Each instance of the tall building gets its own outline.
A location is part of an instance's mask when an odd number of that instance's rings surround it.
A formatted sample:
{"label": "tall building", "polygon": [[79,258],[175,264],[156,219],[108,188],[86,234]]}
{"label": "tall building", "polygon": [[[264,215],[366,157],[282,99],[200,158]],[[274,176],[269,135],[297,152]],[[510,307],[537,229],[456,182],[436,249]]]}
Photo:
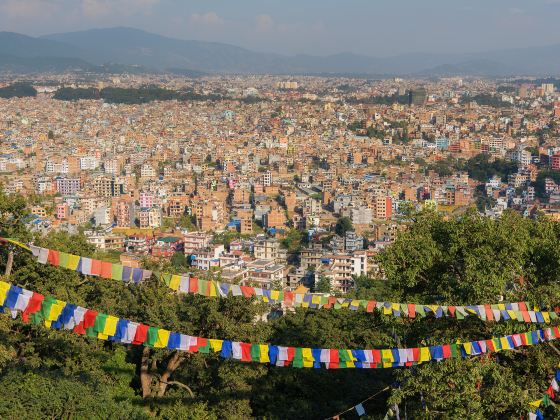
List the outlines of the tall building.
{"label": "tall building", "polygon": [[410,90],[409,93],[409,105],[413,105],[420,106],[425,104],[427,99],[427,92],[425,88],[420,87],[420,88]]}

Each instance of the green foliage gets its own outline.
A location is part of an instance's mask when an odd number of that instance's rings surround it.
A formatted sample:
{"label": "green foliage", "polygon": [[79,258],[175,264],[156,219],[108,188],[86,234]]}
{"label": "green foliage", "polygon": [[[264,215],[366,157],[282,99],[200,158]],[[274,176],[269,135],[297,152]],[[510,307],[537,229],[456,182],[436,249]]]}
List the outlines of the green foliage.
{"label": "green foliage", "polygon": [[[279,368],[221,360],[217,354],[181,354],[171,351],[123,345],[30,325],[4,315],[0,317],[0,417],[50,418],[142,418],[147,417],[193,419],[242,418],[324,418],[340,412],[393,383],[401,385],[365,404],[367,412],[376,417],[383,416],[389,404],[396,403],[413,418],[518,418],[528,410],[527,402],[539,398],[546,391],[559,358],[550,346],[541,345],[485,357],[444,361],[405,369],[339,370]],[[488,338],[532,329],[516,322],[484,323],[477,319],[401,319],[363,311],[298,309],[264,323],[261,319],[271,307],[242,297],[208,299],[197,295],[177,295],[154,277],[140,286],[97,278],[85,278],[74,271],[38,264],[28,253],[16,253],[12,281],[18,285],[99,311],[186,334],[240,341],[321,348],[363,348],[412,347]],[[485,219],[470,210],[460,217],[447,220],[432,212],[409,214],[413,224],[376,258],[385,276],[355,278],[356,288],[348,296],[361,299],[450,304],[473,304],[495,302],[502,296],[505,301],[527,300],[544,308],[560,302],[560,224],[544,219],[528,220],[508,211],[498,220]],[[36,244],[88,256],[102,256],[81,236],[71,236],[65,233],[50,233],[34,240]],[[18,218],[9,218],[9,211],[1,220],[14,232],[20,231]],[[174,270],[172,262],[183,264],[178,258],[158,264],[167,270]],[[6,207],[14,211],[19,205],[16,198]],[[143,362],[147,368],[146,376],[139,373]],[[558,414],[551,406],[550,418]],[[164,384],[159,379],[170,372]],[[178,357],[178,366],[171,364]]]}
{"label": "green foliage", "polygon": [[183,252],[175,252],[171,258],[171,264],[176,271],[180,271],[183,270],[188,269],[189,265],[187,259],[184,254]]}
{"label": "green foliage", "polygon": [[291,229],[287,234],[281,241],[281,246],[286,249],[291,253],[296,253],[301,251],[303,242],[306,237],[305,233],[299,230],[295,229]]}
{"label": "green foliage", "polygon": [[474,101],[479,105],[496,107],[499,108],[512,107],[512,104],[508,102],[502,101],[501,96],[489,94],[480,94],[472,96],[466,95],[462,96],[461,101],[462,103],[466,103]]}
{"label": "green foliage", "polygon": [[452,175],[457,169],[456,161],[450,157],[446,159],[438,161],[429,165],[427,169],[435,171],[439,176],[443,177],[447,177]]}
{"label": "green foliage", "polygon": [[320,275],[319,279],[315,284],[314,288],[314,292],[319,293],[331,293],[331,284],[330,279],[324,276],[325,275]]}
{"label": "green foliage", "polygon": [[354,230],[351,219],[347,217],[342,217],[337,220],[337,222],[335,226],[335,231],[337,235],[341,236],[345,236],[346,232]]}
{"label": "green foliage", "polygon": [[506,183],[509,175],[518,171],[518,163],[500,159],[496,159],[490,162],[490,156],[486,154],[480,154],[466,161],[464,168],[468,173],[470,177],[481,182],[486,182],[490,178],[495,175],[499,176]]}
{"label": "green foliage", "polygon": [[479,154],[466,161],[462,159],[455,159],[449,156],[447,159],[438,161],[428,166],[428,170],[433,170],[441,176],[449,176],[458,171],[467,171],[470,177],[481,182],[485,182],[495,175],[499,176],[506,183],[509,175],[518,171],[518,163],[500,159],[491,160],[490,154]]}
{"label": "green foliage", "polygon": [[538,198],[545,199],[548,197],[545,191],[545,182],[546,178],[550,178],[556,183],[560,183],[560,172],[556,171],[548,170],[543,170],[538,173],[536,181],[533,184],[535,188],[535,193]]}
{"label": "green foliage", "polygon": [[93,88],[77,88],[63,87],[58,89],[55,93],[53,97],[54,99],[68,101],[85,100],[89,99],[92,100],[96,100],[101,98],[99,89]]}
{"label": "green foliage", "polygon": [[102,99],[106,102],[110,103],[137,104],[159,101],[178,100],[182,101],[193,100],[216,100],[220,97],[216,95],[200,95],[191,91],[181,92],[162,88],[155,86],[145,86],[138,88],[128,88],[108,87],[100,90],[95,88],[72,88],[66,87],[58,89],[54,95],[54,99],[69,101],[81,100]]}
{"label": "green foliage", "polygon": [[31,85],[27,83],[15,83],[4,87],[0,88],[0,98],[8,98],[6,99],[17,97],[36,97],[37,93],[36,89]]}
{"label": "green foliage", "polygon": [[134,395],[127,395],[128,399],[121,398],[117,399],[112,394],[112,381],[109,377],[103,379],[90,377],[89,373],[84,372],[80,375],[66,376],[60,373],[55,373],[40,369],[28,371],[13,369],[0,377],[0,386],[4,395],[0,401],[0,418],[20,418],[39,419],[48,416],[52,418],[85,418],[96,419],[119,418],[144,419],[150,417],[142,409],[133,405]]}
{"label": "green foliage", "polygon": [[374,96],[369,98],[365,101],[360,101],[363,103],[373,104],[386,105],[400,104],[405,105],[409,103],[409,94],[399,95],[395,94],[390,96]]}

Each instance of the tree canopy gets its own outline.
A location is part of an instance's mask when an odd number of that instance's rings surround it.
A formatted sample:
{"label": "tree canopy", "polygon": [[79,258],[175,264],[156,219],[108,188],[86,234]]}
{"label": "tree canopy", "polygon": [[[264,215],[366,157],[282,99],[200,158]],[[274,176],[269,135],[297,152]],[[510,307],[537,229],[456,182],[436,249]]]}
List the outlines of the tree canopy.
{"label": "tree canopy", "polygon": [[21,83],[16,83],[0,88],[0,98],[4,98],[25,97],[34,97],[38,94],[36,90],[31,84],[20,82]]}
{"label": "tree canopy", "polygon": [[[194,354],[124,345],[27,324],[0,316],[0,383],[2,390],[0,417],[42,417],[143,418],[148,417],[198,419],[237,418],[326,418],[346,409],[388,386],[392,388],[367,402],[366,411],[374,418],[382,418],[389,406],[396,404],[411,418],[516,418],[527,414],[528,402],[540,397],[548,387],[559,358],[553,347],[544,344],[482,357],[442,361],[404,369],[340,370],[286,368],[221,360],[216,354]],[[96,278],[86,278],[73,271],[38,263],[28,253],[17,253],[9,280],[23,287],[96,310],[186,334],[215,338],[320,348],[372,348],[411,347],[485,338],[530,330],[529,326],[515,322],[488,323],[475,318],[460,320],[452,318],[401,319],[363,311],[299,309],[265,321],[269,306],[239,296],[225,299],[176,294],[154,277],[140,286]],[[529,220],[509,211],[499,220],[485,219],[473,211],[449,220],[431,211],[412,215],[415,222],[376,258],[385,276],[357,278],[351,297],[422,303],[471,304],[526,300],[544,307],[557,305],[560,295],[560,225],[545,219]],[[60,232],[32,238],[37,245],[103,259],[103,255],[81,237]],[[0,220],[16,234],[19,222],[4,211]],[[0,247],[2,261],[6,260],[7,248]],[[544,415],[558,415],[553,406]],[[173,270],[168,261],[165,269]]]}
{"label": "tree canopy", "polygon": [[341,236],[345,236],[346,232],[354,230],[352,222],[350,218],[348,217],[342,217],[337,220],[337,222],[335,226],[335,230],[336,234]]}

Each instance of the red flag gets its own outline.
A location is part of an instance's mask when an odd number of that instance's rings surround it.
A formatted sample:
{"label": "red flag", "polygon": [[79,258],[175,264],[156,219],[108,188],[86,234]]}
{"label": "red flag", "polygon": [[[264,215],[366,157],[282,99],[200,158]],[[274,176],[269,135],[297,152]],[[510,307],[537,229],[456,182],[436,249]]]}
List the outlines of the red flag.
{"label": "red flag", "polygon": [[60,263],[59,258],[59,252],[55,250],[50,250],[50,248],[48,252],[48,256],[47,260],[51,265],[55,266],[59,266]]}
{"label": "red flag", "polygon": [[101,277],[105,278],[106,279],[111,279],[112,277],[112,263],[110,262],[102,261],[101,264]]}
{"label": "red flag", "polygon": [[240,286],[240,288],[243,294],[246,298],[248,298],[252,297],[255,293],[254,288],[250,286]]}
{"label": "red flag", "polygon": [[408,310],[409,318],[415,318],[416,314],[416,305],[414,304],[408,304]]}
{"label": "red flag", "polygon": [[198,278],[196,277],[190,277],[189,280],[189,293],[195,294],[198,293]]}
{"label": "red flag", "polygon": [[485,310],[487,319],[489,321],[494,321],[494,317],[493,312],[490,306],[491,305],[484,305]]}
{"label": "red flag", "polygon": [[102,262],[99,260],[92,259],[91,266],[91,275],[95,276],[99,276],[101,273],[101,266]]}
{"label": "red flag", "polygon": [[74,331],[75,332],[82,335],[86,333],[86,329],[93,327],[98,313],[95,311],[89,309],[85,312],[84,317],[82,322],[75,326]]}
{"label": "red flag", "polygon": [[42,303],[44,300],[44,296],[38,293],[34,292],[29,301],[28,305],[22,313],[22,319],[26,324],[29,320],[29,315],[33,314],[39,311],[42,307]]}
{"label": "red flag", "polygon": [[242,352],[242,356],[241,360],[244,361],[250,361],[252,360],[251,355],[251,348],[252,344],[251,343],[247,343],[241,342],[240,345]]}
{"label": "red flag", "polygon": [[149,328],[149,326],[143,324],[139,324],[137,327],[135,335],[134,340],[131,344],[142,344],[146,341],[147,337],[147,333]]}
{"label": "red flag", "polygon": [[456,309],[455,306],[448,306],[448,309],[452,317],[455,317],[455,313]]}

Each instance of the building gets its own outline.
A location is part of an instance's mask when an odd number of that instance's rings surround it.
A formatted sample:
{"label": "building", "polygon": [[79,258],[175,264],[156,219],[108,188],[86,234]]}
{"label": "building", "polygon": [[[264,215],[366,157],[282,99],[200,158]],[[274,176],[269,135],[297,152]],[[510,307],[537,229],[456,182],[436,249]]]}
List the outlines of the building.
{"label": "building", "polygon": [[111,209],[108,207],[99,207],[94,210],[93,215],[94,222],[96,226],[105,225],[110,225],[112,222],[111,213]]}
{"label": "building", "polygon": [[75,195],[80,189],[80,178],[75,178],[57,177],[55,180],[56,184],[56,188],[59,193],[64,196]]}
{"label": "building", "polygon": [[283,265],[277,264],[269,260],[262,260],[258,259],[247,264],[247,267],[249,271],[249,277],[248,279],[251,284],[264,289],[278,289],[282,288],[284,276],[285,266]]}
{"label": "building", "polygon": [[132,215],[131,206],[128,202],[123,201],[119,201],[116,206],[115,210],[115,214],[116,222],[118,227],[124,227],[126,228],[131,226],[132,219]]}
{"label": "building", "polygon": [[392,216],[392,201],[391,197],[383,196],[375,196],[373,200],[373,214],[375,219],[379,219],[386,220],[390,219]]}
{"label": "building", "polygon": [[351,217],[353,225],[369,225],[372,221],[373,218],[372,209],[365,206],[361,206],[359,207],[351,209]]}
{"label": "building", "polygon": [[220,244],[216,244],[208,247],[208,248],[197,251],[191,255],[191,262],[192,266],[198,269],[207,271],[212,268],[216,268],[220,267],[220,256],[224,253],[225,249],[224,245]]}
{"label": "building", "polygon": [[98,168],[99,164],[99,162],[97,158],[93,156],[83,156],[85,157],[80,157],[79,162],[79,166],[80,170],[94,170]]}
{"label": "building", "polygon": [[268,260],[275,261],[285,261],[287,254],[285,249],[281,248],[281,243],[276,239],[263,239],[265,240],[260,240],[254,243],[253,248],[253,252],[256,259]]}
{"label": "building", "polygon": [[56,209],[56,218],[60,220],[69,218],[70,213],[68,204],[64,203],[60,203],[62,204],[57,204]]}
{"label": "building", "polygon": [[145,192],[141,192],[139,198],[139,204],[141,208],[148,209],[152,208],[154,205],[154,195],[151,193]]}
{"label": "building", "polygon": [[550,160],[551,164],[551,168],[554,170],[560,170],[560,154],[558,153],[554,155],[553,155]]}
{"label": "building", "polygon": [[367,259],[367,255],[365,251],[357,251],[352,254],[346,255],[345,254],[329,255],[324,258],[328,261],[325,265],[325,275],[330,279],[332,289],[339,292],[346,293],[355,286],[353,276],[366,275],[368,270]]}
{"label": "building", "polygon": [[237,217],[239,221],[239,232],[242,234],[249,234],[253,233],[253,214],[252,210],[237,210]]}
{"label": "building", "polygon": [[286,220],[285,214],[283,210],[279,209],[273,209],[263,215],[263,220],[262,218],[263,226],[268,229],[271,228],[281,227],[285,226]]}
{"label": "building", "polygon": [[408,100],[409,105],[421,106],[425,104],[427,99],[427,93],[426,89],[421,87],[422,88],[418,88],[410,90],[408,94],[409,97]]}
{"label": "building", "polygon": [[208,247],[212,239],[212,236],[203,232],[192,232],[184,235],[183,245],[185,254],[188,255],[196,254],[198,251]]}
{"label": "building", "polygon": [[96,247],[103,250],[124,250],[125,237],[121,235],[110,234],[106,234],[91,232],[84,232],[85,235],[88,242],[92,244]]}

